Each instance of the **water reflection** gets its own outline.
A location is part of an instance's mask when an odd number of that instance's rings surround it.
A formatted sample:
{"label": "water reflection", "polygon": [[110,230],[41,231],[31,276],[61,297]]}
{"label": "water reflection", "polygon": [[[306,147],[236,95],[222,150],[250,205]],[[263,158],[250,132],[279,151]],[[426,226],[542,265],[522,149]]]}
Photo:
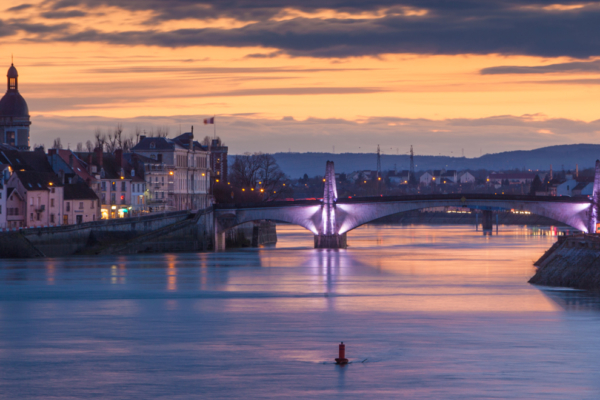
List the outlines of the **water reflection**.
{"label": "water reflection", "polygon": [[577,290],[564,289],[558,288],[545,288],[541,287],[540,289],[544,295],[557,304],[563,309],[567,311],[600,311],[600,293]]}
{"label": "water reflection", "polygon": [[[522,228],[503,227],[498,236],[483,237],[469,226],[366,226],[349,233],[348,250],[314,250],[312,235],[294,227],[281,227],[277,246],[212,253],[36,260],[0,260],[0,393],[7,398],[161,398],[317,398],[332,397],[389,398],[486,398],[492,393],[496,398],[598,398],[597,360],[600,356],[600,298],[583,292],[541,290],[526,283],[535,270],[532,264],[556,240],[556,236],[534,234]],[[345,341],[350,361],[370,361],[341,368],[333,365],[339,341]]]}

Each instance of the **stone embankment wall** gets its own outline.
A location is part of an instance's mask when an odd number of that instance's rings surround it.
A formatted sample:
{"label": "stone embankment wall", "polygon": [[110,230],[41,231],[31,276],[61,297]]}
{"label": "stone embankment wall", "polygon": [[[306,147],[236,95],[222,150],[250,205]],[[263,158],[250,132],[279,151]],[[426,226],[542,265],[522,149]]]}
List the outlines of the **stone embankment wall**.
{"label": "stone embankment wall", "polygon": [[[213,229],[214,217],[212,208],[194,213],[185,211],[114,220],[105,220],[76,225],[20,230],[0,233],[0,258],[17,258],[58,257],[74,255],[98,255],[203,251],[212,250],[214,238]],[[230,229],[230,235],[240,242],[239,246],[256,246],[276,242],[275,222],[261,221]]]}
{"label": "stone embankment wall", "polygon": [[592,290],[600,289],[600,235],[581,234],[561,237],[535,264],[538,268],[536,274],[530,279],[529,283],[546,286],[565,287]]}
{"label": "stone embankment wall", "polygon": [[226,248],[253,247],[257,247],[268,244],[275,244],[277,241],[276,226],[275,222],[269,221],[256,221],[242,224],[228,230],[225,234]]}

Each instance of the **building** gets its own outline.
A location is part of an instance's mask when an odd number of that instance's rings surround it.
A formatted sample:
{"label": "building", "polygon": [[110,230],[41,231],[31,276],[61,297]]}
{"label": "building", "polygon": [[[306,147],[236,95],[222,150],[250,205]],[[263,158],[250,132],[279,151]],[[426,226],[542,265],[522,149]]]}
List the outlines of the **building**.
{"label": "building", "polygon": [[432,182],[435,183],[435,182],[436,177],[431,173],[429,172],[424,172],[420,177],[419,179],[419,183],[422,184],[426,185],[432,183]]}
{"label": "building", "polygon": [[455,170],[449,170],[441,172],[440,177],[441,178],[437,181],[438,183],[439,184],[448,184],[457,183],[458,181],[457,171]]}
{"label": "building", "polygon": [[467,171],[463,171],[458,177],[458,182],[461,184],[473,184],[476,182],[476,178],[469,172]]}
{"label": "building", "polygon": [[390,171],[388,175],[388,179],[391,185],[395,186],[404,185],[408,184],[410,181],[410,171],[408,170],[403,170],[399,172],[394,171]]}
{"label": "building", "polygon": [[65,225],[70,224],[78,224],[95,221],[101,219],[101,211],[99,199],[95,192],[85,182],[78,182],[73,184],[67,184],[64,186],[63,213],[63,219],[62,223]]}
{"label": "building", "polygon": [[[151,137],[141,136],[137,145],[132,148],[132,152],[155,160],[165,165],[165,169],[169,174],[165,185],[168,195],[167,203],[170,210],[187,210],[205,208],[211,204],[210,189],[211,170],[210,165],[210,153],[208,148],[195,141],[192,128],[192,132],[185,133],[173,139],[161,137]],[[158,182],[162,188],[163,183],[161,178]],[[148,183],[148,176],[145,181]]]}
{"label": "building", "polygon": [[31,123],[27,104],[25,100],[18,91],[18,72],[12,63],[7,74],[7,91],[0,101],[0,140],[4,143],[21,150],[28,150],[30,147],[30,127]]}
{"label": "building", "polygon": [[513,184],[530,184],[535,178],[538,174],[534,172],[518,172],[516,173],[491,173],[487,178],[487,180],[490,184],[499,185],[503,184],[503,182],[507,182],[512,185]]}
{"label": "building", "polygon": [[577,181],[573,179],[569,179],[564,182],[560,184],[556,185],[556,195],[559,196],[572,196],[572,191],[577,185]]}
{"label": "building", "polygon": [[140,180],[133,183],[132,198],[132,204],[134,209],[138,212],[162,212],[174,209],[168,204],[170,195],[174,194],[174,169],[166,166],[166,164],[157,160],[140,154],[132,153],[127,153],[125,156],[127,160],[133,167],[135,171],[135,178]]}
{"label": "building", "polygon": [[63,183],[53,172],[36,172],[32,171],[18,170],[12,174],[7,183],[8,187],[14,189],[11,193],[9,199],[10,207],[18,210],[16,214],[20,216],[22,212],[24,218],[14,219],[8,218],[12,221],[21,221],[21,226],[32,227],[41,227],[53,225],[61,225],[63,221]]}
{"label": "building", "polygon": [[12,170],[10,166],[6,164],[0,164],[0,229],[7,228],[7,210],[6,206],[7,200],[7,194],[8,188],[7,183],[12,173]]}
{"label": "building", "polygon": [[218,183],[219,181],[227,183],[228,181],[228,166],[227,161],[228,147],[222,143],[220,138],[212,140],[210,147],[210,164],[215,181]]}

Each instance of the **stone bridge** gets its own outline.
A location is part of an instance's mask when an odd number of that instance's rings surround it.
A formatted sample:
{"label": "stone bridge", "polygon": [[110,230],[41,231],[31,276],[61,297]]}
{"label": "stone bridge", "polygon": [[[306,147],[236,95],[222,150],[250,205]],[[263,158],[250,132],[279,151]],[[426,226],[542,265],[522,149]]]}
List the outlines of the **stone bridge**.
{"label": "stone bridge", "polygon": [[299,225],[315,234],[315,248],[346,248],[346,233],[360,226],[380,218],[398,213],[426,208],[451,206],[483,210],[485,219],[487,213],[491,228],[491,213],[495,210],[511,210],[526,211],[561,222],[583,232],[595,232],[598,212],[598,193],[597,189],[600,185],[600,161],[597,161],[593,195],[591,200],[588,196],[573,197],[473,194],[392,196],[357,198],[338,198],[337,194],[333,162],[327,162],[326,173],[324,180],[324,195],[322,200],[270,202],[238,205],[216,205],[214,212],[215,249],[224,249],[224,233],[232,227],[247,222],[261,220],[268,220]]}

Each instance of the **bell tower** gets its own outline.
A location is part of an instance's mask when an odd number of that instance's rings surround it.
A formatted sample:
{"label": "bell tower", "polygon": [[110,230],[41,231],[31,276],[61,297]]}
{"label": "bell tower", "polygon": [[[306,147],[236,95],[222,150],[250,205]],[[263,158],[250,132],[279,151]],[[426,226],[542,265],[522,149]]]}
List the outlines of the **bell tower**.
{"label": "bell tower", "polygon": [[18,71],[12,63],[7,73],[7,91],[0,101],[0,141],[4,143],[22,150],[29,150],[30,146],[29,142],[30,138],[30,127],[31,123],[27,103],[18,91]]}

